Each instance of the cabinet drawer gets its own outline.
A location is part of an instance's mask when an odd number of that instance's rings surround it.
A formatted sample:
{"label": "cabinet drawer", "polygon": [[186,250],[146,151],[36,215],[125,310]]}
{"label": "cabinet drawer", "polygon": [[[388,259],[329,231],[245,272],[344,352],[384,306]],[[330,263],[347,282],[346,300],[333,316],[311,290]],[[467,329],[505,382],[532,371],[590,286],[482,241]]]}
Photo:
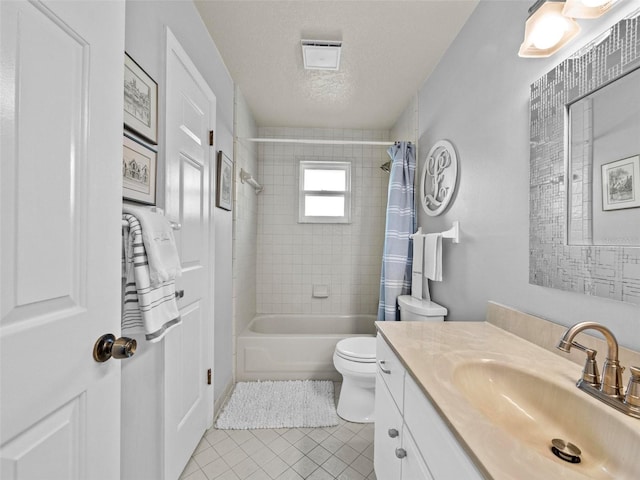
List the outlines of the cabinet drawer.
{"label": "cabinet drawer", "polygon": [[430,471],[435,479],[451,479],[482,480],[482,476],[439,414],[412,378],[407,374],[405,381],[404,418],[406,426],[410,431]]}
{"label": "cabinet drawer", "polygon": [[390,392],[392,397],[398,408],[402,413],[403,409],[404,383],[405,369],[397,357],[380,334],[378,334],[376,348],[377,366],[377,370]]}

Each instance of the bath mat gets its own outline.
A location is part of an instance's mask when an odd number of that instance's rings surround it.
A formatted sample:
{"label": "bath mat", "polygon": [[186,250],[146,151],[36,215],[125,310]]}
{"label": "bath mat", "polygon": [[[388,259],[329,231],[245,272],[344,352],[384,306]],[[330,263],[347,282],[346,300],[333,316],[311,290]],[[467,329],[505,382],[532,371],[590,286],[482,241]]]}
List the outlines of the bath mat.
{"label": "bath mat", "polygon": [[216,423],[216,429],[251,429],[274,428],[318,427],[339,425],[335,407],[333,382],[329,381],[271,381],[241,382],[237,383],[230,399],[220,415]]}

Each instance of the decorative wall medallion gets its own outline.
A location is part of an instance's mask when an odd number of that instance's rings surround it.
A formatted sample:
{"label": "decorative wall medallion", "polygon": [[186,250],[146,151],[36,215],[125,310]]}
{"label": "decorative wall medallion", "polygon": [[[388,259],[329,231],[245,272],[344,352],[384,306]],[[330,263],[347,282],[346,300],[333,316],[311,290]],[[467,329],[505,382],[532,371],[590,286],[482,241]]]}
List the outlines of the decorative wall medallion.
{"label": "decorative wall medallion", "polygon": [[457,178],[458,164],[456,152],[452,144],[446,140],[439,140],[431,149],[426,158],[422,174],[420,186],[420,195],[423,208],[428,215],[433,216],[437,216],[444,212],[454,196],[457,182]]}

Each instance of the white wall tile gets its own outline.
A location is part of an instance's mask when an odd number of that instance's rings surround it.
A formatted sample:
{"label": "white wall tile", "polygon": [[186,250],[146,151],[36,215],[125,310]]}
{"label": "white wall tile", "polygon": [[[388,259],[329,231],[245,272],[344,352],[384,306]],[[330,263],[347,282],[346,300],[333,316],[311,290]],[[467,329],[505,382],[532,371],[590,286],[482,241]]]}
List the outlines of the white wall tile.
{"label": "white wall tile", "polygon": [[[383,244],[388,176],[378,168],[389,159],[384,147],[305,145],[275,145],[274,148],[263,148],[259,151],[260,181],[265,189],[258,198],[257,261],[258,281],[256,287],[257,309],[258,313],[376,313],[377,309],[381,258]],[[348,225],[317,225],[297,223],[298,196],[298,161],[309,157],[324,160],[350,160],[352,164],[353,203],[352,208],[352,223]],[[260,136],[296,138],[352,139],[386,140],[389,132],[334,129],[284,128],[260,128]],[[330,296],[324,300],[311,297],[313,283],[329,284]]]}

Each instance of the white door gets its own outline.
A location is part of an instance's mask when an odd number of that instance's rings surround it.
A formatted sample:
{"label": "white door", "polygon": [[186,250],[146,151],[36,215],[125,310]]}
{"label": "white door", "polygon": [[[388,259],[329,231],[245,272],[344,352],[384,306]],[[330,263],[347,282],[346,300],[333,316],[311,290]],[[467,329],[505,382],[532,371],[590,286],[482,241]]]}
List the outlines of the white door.
{"label": "white door", "polygon": [[210,219],[213,197],[212,166],[214,149],[209,144],[209,132],[215,124],[216,98],[171,32],[167,30],[166,75],[166,183],[166,216],[179,221],[182,227],[176,234],[176,241],[182,264],[182,276],[177,283],[177,290],[185,293],[178,303],[183,323],[168,334],[165,340],[166,396],[165,449],[167,457],[167,479],[177,478],[203,435],[213,408],[213,386],[207,384],[207,370],[211,368],[213,319],[211,278],[212,238],[210,234]]}
{"label": "white door", "polygon": [[0,269],[1,273],[0,320],[0,477],[4,480],[16,479],[77,480],[117,479],[119,475],[120,443],[120,365],[115,359],[99,364],[91,358],[95,340],[104,333],[120,333],[120,227],[123,84],[124,2],[51,2],[1,1],[0,6],[1,28],[1,174]]}

